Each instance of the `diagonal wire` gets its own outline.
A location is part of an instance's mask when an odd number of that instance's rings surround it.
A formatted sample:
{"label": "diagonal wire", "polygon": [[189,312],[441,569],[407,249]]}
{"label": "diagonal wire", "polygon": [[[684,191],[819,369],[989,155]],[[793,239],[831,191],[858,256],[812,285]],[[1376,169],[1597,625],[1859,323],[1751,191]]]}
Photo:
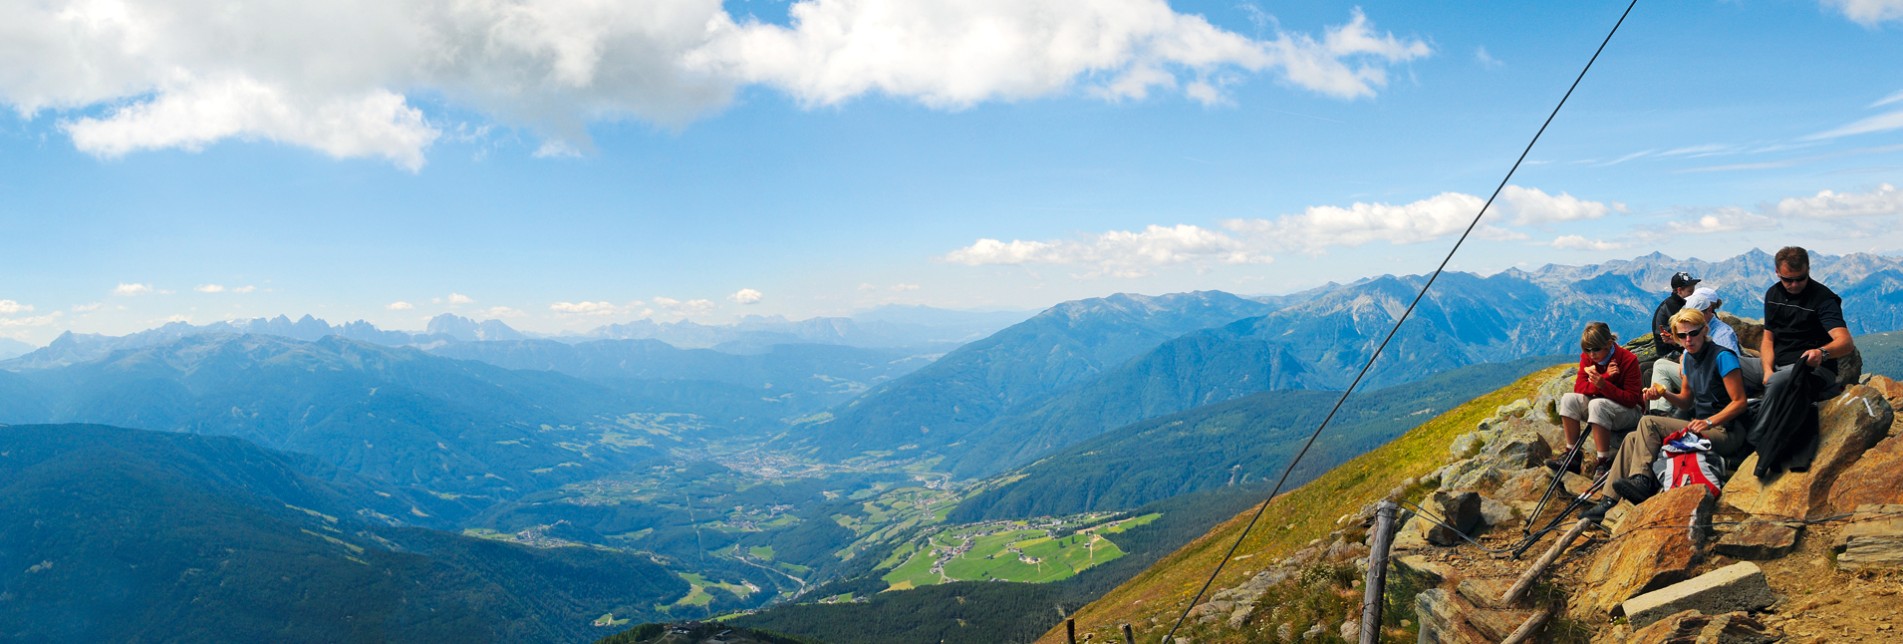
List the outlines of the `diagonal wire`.
{"label": "diagonal wire", "polygon": [[1632,0],[1594,53],[1487,200],[1406,309],[1368,359],[1357,375],[1296,455],[1289,463],[1268,496],[1259,506],[1227,552],[1189,603],[1162,641],[1170,642],[1200,598],[1206,593],[1221,571],[1286,482],[1296,466],[1308,452],[1322,432],[1363,379],[1382,352],[1444,271],[1455,254],[1477,226],[1481,219],[1509,182],[1530,152],[1636,5],[1637,0]]}

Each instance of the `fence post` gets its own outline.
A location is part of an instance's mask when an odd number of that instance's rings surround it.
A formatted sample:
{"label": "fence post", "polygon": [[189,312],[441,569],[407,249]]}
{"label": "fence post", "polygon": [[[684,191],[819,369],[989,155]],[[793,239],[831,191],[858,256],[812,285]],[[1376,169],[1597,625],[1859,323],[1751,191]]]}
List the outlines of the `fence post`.
{"label": "fence post", "polygon": [[1398,506],[1393,501],[1382,501],[1377,507],[1366,576],[1364,582],[1364,601],[1359,641],[1363,644],[1373,644],[1379,641],[1383,606],[1387,564],[1394,530],[1394,522]]}
{"label": "fence post", "polygon": [[1135,644],[1136,641],[1130,624],[1125,623],[1121,625],[1121,630],[1124,638],[1125,644]]}
{"label": "fence post", "polygon": [[1067,640],[1069,644],[1076,644],[1077,641],[1076,636],[1074,619],[1066,619]]}

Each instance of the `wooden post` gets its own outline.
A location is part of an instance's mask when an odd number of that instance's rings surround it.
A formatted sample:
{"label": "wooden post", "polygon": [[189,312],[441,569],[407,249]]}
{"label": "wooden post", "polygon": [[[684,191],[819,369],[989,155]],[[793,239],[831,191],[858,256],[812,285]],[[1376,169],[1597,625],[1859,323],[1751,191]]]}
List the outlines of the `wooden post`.
{"label": "wooden post", "polygon": [[1370,548],[1367,572],[1364,581],[1364,601],[1359,641],[1363,644],[1373,644],[1379,641],[1387,565],[1394,529],[1394,521],[1398,507],[1393,501],[1382,501],[1377,507]]}
{"label": "wooden post", "polygon": [[1067,619],[1066,620],[1067,640],[1069,644],[1076,644],[1077,641],[1076,636],[1074,619]]}
{"label": "wooden post", "polygon": [[1529,641],[1533,634],[1541,628],[1550,616],[1550,610],[1540,610],[1529,618],[1502,642],[1502,644],[1519,644]]}
{"label": "wooden post", "polygon": [[1126,623],[1121,625],[1121,630],[1124,638],[1125,644],[1135,644],[1136,642],[1131,625]]}
{"label": "wooden post", "polygon": [[1540,558],[1536,561],[1506,593],[1501,600],[1502,605],[1512,605],[1529,589],[1534,582],[1586,528],[1594,523],[1589,519],[1581,518]]}

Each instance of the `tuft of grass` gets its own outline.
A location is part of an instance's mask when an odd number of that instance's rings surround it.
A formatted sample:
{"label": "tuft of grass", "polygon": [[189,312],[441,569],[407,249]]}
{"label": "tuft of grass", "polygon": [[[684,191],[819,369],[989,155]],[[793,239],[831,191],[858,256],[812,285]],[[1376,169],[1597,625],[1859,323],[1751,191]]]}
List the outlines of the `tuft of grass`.
{"label": "tuft of grass", "polygon": [[[1496,391],[1482,395],[1428,421],[1392,441],[1339,466],[1302,487],[1276,497],[1236,553],[1237,559],[1223,569],[1210,591],[1238,586],[1261,569],[1263,563],[1280,560],[1312,540],[1323,538],[1334,530],[1353,526],[1336,526],[1336,519],[1380,498],[1409,478],[1418,479],[1444,464],[1452,440],[1492,415],[1501,405],[1535,395],[1540,385],[1558,376],[1569,364],[1540,370]],[[1218,526],[1076,612],[1073,617],[1081,631],[1113,631],[1126,622],[1153,639],[1168,630],[1255,512],[1253,507]],[[1064,642],[1062,625],[1042,635],[1040,642]],[[1196,641],[1228,641],[1219,635],[1213,638],[1198,637]]]}

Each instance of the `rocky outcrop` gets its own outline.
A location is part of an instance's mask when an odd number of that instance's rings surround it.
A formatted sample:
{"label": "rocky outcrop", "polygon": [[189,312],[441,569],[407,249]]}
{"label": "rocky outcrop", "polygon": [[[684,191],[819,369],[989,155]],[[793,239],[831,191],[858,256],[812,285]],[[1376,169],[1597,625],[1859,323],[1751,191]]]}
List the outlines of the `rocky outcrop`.
{"label": "rocky outcrop", "polygon": [[1895,414],[1879,390],[1858,384],[1848,388],[1838,397],[1819,404],[1819,433],[1816,457],[1806,472],[1782,472],[1765,481],[1753,475],[1758,459],[1756,453],[1747,458],[1724,488],[1723,503],[1738,511],[1768,520],[1802,520],[1816,517],[1826,513],[1832,484],[1869,449],[1887,435]]}
{"label": "rocky outcrop", "polygon": [[1854,571],[1903,570],[1903,505],[1887,505],[1874,504],[1861,506],[1840,533],[1834,546],[1837,552],[1836,565],[1840,569]]}
{"label": "rocky outcrop", "polygon": [[1831,513],[1853,512],[1860,506],[1872,504],[1903,504],[1903,437],[1892,436],[1884,439],[1866,453],[1854,464],[1845,469],[1831,485],[1827,506]]}
{"label": "rocky outcrop", "polygon": [[1595,556],[1585,575],[1584,592],[1578,596],[1573,611],[1584,616],[1606,615],[1633,596],[1687,579],[1700,554],[1700,547],[1705,537],[1703,526],[1709,525],[1713,504],[1709,491],[1702,486],[1686,486],[1667,491],[1637,506],[1619,522],[1612,541]]}
{"label": "rocky outcrop", "polygon": [[1767,644],[1781,639],[1777,632],[1743,611],[1709,616],[1690,609],[1670,616],[1633,633],[1621,641],[1640,644]]}
{"label": "rocky outcrop", "polygon": [[1743,560],[1765,560],[1783,557],[1795,548],[1803,527],[1801,523],[1776,522],[1756,520],[1749,520],[1722,535],[1712,549],[1717,554]]}

